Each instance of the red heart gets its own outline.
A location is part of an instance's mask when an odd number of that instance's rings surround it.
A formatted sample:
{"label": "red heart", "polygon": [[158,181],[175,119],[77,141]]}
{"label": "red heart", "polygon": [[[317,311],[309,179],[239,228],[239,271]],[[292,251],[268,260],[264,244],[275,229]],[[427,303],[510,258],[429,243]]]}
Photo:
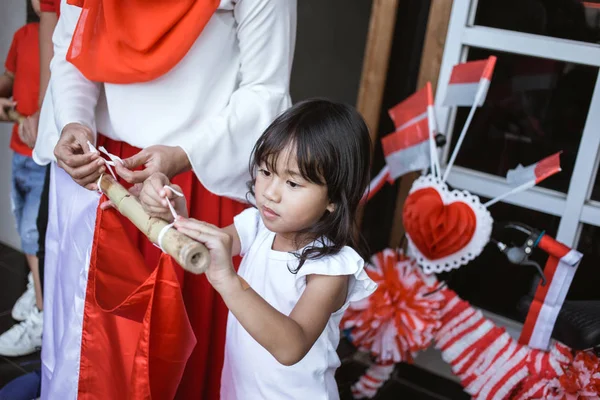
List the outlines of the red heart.
{"label": "red heart", "polygon": [[410,238],[419,251],[429,260],[437,260],[455,253],[465,247],[473,237],[477,222],[475,213],[466,203],[458,201],[448,204],[444,203],[437,190],[431,187],[427,187],[415,191],[409,195],[404,205],[403,214],[404,227]]}

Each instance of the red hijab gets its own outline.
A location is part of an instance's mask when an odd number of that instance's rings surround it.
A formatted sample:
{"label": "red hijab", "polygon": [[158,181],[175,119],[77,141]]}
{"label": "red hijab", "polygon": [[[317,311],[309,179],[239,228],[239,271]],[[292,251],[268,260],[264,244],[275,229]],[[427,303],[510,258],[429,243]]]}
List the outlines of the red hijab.
{"label": "red hijab", "polygon": [[164,74],[174,67],[187,53],[202,31],[219,5],[219,0],[68,0],[67,3],[83,8],[76,27],[66,59],[77,67],[85,77],[93,81],[112,83],[129,83],[150,81]]}

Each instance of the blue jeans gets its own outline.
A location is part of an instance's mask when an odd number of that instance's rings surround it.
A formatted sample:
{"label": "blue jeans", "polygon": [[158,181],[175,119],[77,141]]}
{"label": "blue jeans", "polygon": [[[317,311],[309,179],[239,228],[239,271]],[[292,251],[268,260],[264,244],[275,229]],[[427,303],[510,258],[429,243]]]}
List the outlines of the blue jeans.
{"label": "blue jeans", "polygon": [[40,200],[45,178],[46,168],[38,165],[29,157],[14,152],[12,162],[12,191],[11,196],[13,211],[15,217],[17,230],[21,240],[22,251],[26,254],[31,255],[36,255],[38,248],[38,237],[37,220],[40,204]]}

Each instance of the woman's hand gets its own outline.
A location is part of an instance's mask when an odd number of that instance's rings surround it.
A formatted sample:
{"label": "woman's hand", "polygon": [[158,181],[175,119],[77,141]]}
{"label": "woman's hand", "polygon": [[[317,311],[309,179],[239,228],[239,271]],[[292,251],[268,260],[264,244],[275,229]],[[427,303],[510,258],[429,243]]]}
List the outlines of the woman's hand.
{"label": "woman's hand", "polygon": [[89,190],[95,190],[97,182],[100,176],[105,170],[105,161],[96,153],[90,151],[88,142],[94,142],[94,136],[92,131],[85,126],[77,123],[72,123],[65,126],[62,132],[59,140],[54,149],[54,154],[57,160],[57,164],[71,176],[75,182]]}
{"label": "woman's hand", "polygon": [[[169,179],[182,172],[188,171],[191,167],[188,157],[181,147],[173,146],[156,145],[145,148],[130,158],[124,159],[122,164],[116,163],[116,170],[117,174],[130,183],[141,183],[148,179],[151,175],[158,172],[163,174]],[[144,166],[144,170],[135,171],[139,166]]]}

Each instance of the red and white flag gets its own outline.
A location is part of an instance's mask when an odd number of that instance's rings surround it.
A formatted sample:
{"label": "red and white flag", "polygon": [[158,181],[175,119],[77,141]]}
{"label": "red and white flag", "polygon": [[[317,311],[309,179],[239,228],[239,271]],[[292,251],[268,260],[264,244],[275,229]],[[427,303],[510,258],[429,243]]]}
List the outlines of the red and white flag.
{"label": "red and white flag", "polygon": [[490,56],[487,60],[473,61],[456,65],[453,69],[447,89],[446,96],[443,105],[448,107],[463,106],[482,106],[485,100],[492,76],[496,61],[496,56]]}
{"label": "red and white flag", "polygon": [[382,140],[382,146],[391,179],[395,180],[399,177],[409,172],[425,169],[430,165],[430,153],[429,132],[427,119],[423,119],[418,122],[386,136]]}
{"label": "red and white flag", "polygon": [[386,136],[382,140],[383,151],[389,171],[390,178],[394,180],[408,172],[424,169],[433,164],[431,156],[433,143],[433,132],[435,128],[435,120],[433,116],[433,99],[431,85],[429,81],[423,88],[405,100],[389,110],[389,114],[395,125],[396,131]]}
{"label": "red and white flag", "polygon": [[572,281],[582,257],[582,254],[544,234],[540,240],[538,246],[550,255],[543,272],[546,278],[546,283],[543,287],[541,282],[539,283],[528,313],[519,341],[527,346],[538,349],[546,350],[549,345],[552,332],[559,312],[563,304]]}
{"label": "red and white flag", "polygon": [[386,164],[382,169],[371,181],[369,186],[366,190],[361,200],[361,203],[365,203],[368,201],[385,185],[386,181],[393,184],[394,180],[390,177],[389,170],[388,166]]}
{"label": "red and white flag", "polygon": [[518,186],[525,185],[529,183],[533,186],[539,183],[545,179],[561,171],[560,162],[560,156],[561,152],[558,152],[532,165],[525,167],[519,165],[514,169],[508,171],[506,178],[508,183],[512,186]]}

